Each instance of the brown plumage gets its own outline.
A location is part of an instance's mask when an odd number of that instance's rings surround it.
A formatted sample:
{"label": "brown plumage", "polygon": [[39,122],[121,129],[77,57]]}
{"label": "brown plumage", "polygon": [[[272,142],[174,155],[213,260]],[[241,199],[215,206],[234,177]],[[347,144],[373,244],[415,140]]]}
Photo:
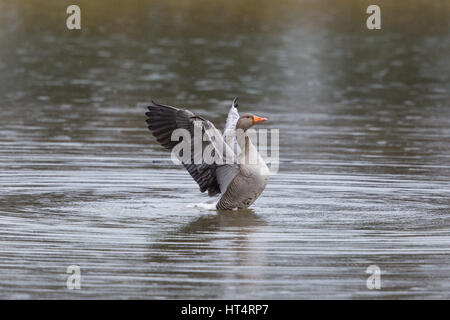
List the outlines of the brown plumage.
{"label": "brown plumage", "polygon": [[[146,114],[148,118],[146,121],[150,130],[159,143],[166,149],[171,150],[180,141],[172,141],[171,138],[173,131],[180,128],[188,130],[193,138],[194,134],[194,121],[201,121],[203,125],[203,134],[205,129],[210,125],[208,120],[194,114],[192,112],[161,104],[152,101],[153,105],[148,107],[149,111]],[[191,157],[191,163],[182,163],[192,177],[199,185],[201,192],[208,191],[208,195],[213,196],[220,193],[220,188],[215,175],[216,165],[198,164],[194,164],[194,159]],[[203,141],[203,150],[208,143]],[[191,152],[192,156],[195,153]]]}
{"label": "brown plumage", "polygon": [[[156,139],[165,149],[172,150],[180,141],[171,141],[172,133],[177,129],[185,129],[189,131],[191,138],[191,160],[182,162],[189,173],[198,184],[201,192],[208,191],[208,195],[212,196],[223,193],[216,207],[220,210],[240,209],[249,207],[259,196],[266,186],[268,178],[268,168],[249,139],[245,132],[256,123],[262,122],[267,119],[248,114],[239,117],[237,110],[237,97],[233,102],[229,113],[223,138],[219,137],[229,152],[233,154],[234,163],[209,164],[203,161],[199,163],[194,163],[194,125],[200,125],[202,132],[202,136],[211,129],[216,130],[213,124],[204,118],[196,115],[189,111],[151,101],[153,105],[148,107],[147,120],[148,127]],[[218,141],[201,141],[203,150],[212,143],[215,148]],[[234,139],[231,145],[225,144],[225,137],[230,134]],[[249,163],[249,158],[256,159],[256,163]]]}

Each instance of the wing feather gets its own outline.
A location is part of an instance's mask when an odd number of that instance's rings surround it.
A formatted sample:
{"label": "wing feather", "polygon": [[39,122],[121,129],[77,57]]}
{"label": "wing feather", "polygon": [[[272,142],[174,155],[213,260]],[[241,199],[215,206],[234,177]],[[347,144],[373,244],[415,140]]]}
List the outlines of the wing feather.
{"label": "wing feather", "polygon": [[[211,122],[202,117],[196,115],[190,111],[162,104],[152,101],[153,105],[148,106],[147,121],[148,127],[158,142],[166,149],[171,150],[181,141],[174,141],[171,139],[173,131],[180,128],[188,130],[191,136],[191,158],[189,163],[182,163],[194,180],[198,183],[201,192],[208,191],[208,195],[212,196],[225,191],[231,181],[230,177],[234,171],[237,175],[237,165],[233,164],[222,164],[226,161],[231,161],[226,156],[231,157],[235,163],[236,155],[224,141],[222,136]],[[214,163],[209,164],[203,161],[200,163],[194,163],[194,126],[199,125],[202,131],[202,137],[205,133],[209,141],[201,141],[202,145],[202,152],[208,146],[212,147],[222,161],[220,164]]]}

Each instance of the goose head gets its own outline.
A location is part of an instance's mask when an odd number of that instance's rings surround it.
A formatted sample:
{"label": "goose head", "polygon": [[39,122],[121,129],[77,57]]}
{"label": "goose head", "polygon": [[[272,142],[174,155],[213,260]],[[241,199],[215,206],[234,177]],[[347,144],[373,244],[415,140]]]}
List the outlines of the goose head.
{"label": "goose head", "polygon": [[267,120],[267,118],[265,118],[250,114],[245,114],[240,117],[237,122],[236,126],[236,130],[240,129],[244,131],[248,130],[250,128],[255,124],[263,122]]}

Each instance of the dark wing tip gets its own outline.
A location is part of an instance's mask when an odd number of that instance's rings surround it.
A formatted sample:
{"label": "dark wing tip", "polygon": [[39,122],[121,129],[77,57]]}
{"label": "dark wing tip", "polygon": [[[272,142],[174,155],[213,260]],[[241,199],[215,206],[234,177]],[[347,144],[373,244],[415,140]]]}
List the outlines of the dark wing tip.
{"label": "dark wing tip", "polygon": [[[202,117],[194,115],[192,112],[156,102],[152,99],[151,101],[153,105],[146,107],[150,110],[144,114],[149,118],[145,120],[148,124],[148,128],[156,139],[158,143],[166,149],[170,150],[180,142],[178,141],[172,141],[171,136],[174,130],[178,128],[183,128],[192,131],[193,129],[193,121],[197,119],[201,120],[204,126],[209,128],[212,124]],[[212,196],[220,193],[220,188],[215,175],[215,165],[209,165],[204,168],[200,168],[201,166],[194,164],[182,163],[192,177],[200,187],[200,191],[203,192],[208,191],[208,195]]]}
{"label": "dark wing tip", "polygon": [[238,97],[235,97],[233,101],[232,106],[237,108],[238,106]]}

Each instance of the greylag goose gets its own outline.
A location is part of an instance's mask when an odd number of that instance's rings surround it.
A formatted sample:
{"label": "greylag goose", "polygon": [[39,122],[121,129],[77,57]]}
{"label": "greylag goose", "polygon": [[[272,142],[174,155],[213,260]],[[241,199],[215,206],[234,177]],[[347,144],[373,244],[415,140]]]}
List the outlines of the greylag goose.
{"label": "greylag goose", "polygon": [[[152,101],[153,105],[147,107],[149,111],[145,113],[148,118],[146,121],[151,132],[158,142],[166,149],[174,151],[180,146],[184,138],[189,139],[189,149],[175,152],[175,156],[179,159],[192,177],[198,183],[201,192],[208,191],[209,196],[222,194],[216,205],[216,209],[223,210],[243,209],[247,208],[258,198],[265,188],[269,175],[269,169],[248,136],[247,130],[255,124],[263,122],[268,119],[249,114],[239,116],[238,109],[238,101],[235,97],[230,109],[223,134],[220,133],[210,121],[187,110],[165,105]],[[214,161],[208,161],[203,157],[199,160],[195,145],[198,141],[199,136],[195,136],[195,130],[200,130],[201,134],[200,138],[202,155],[208,148],[213,150]],[[178,129],[188,130],[189,135],[175,138],[174,131]]]}

